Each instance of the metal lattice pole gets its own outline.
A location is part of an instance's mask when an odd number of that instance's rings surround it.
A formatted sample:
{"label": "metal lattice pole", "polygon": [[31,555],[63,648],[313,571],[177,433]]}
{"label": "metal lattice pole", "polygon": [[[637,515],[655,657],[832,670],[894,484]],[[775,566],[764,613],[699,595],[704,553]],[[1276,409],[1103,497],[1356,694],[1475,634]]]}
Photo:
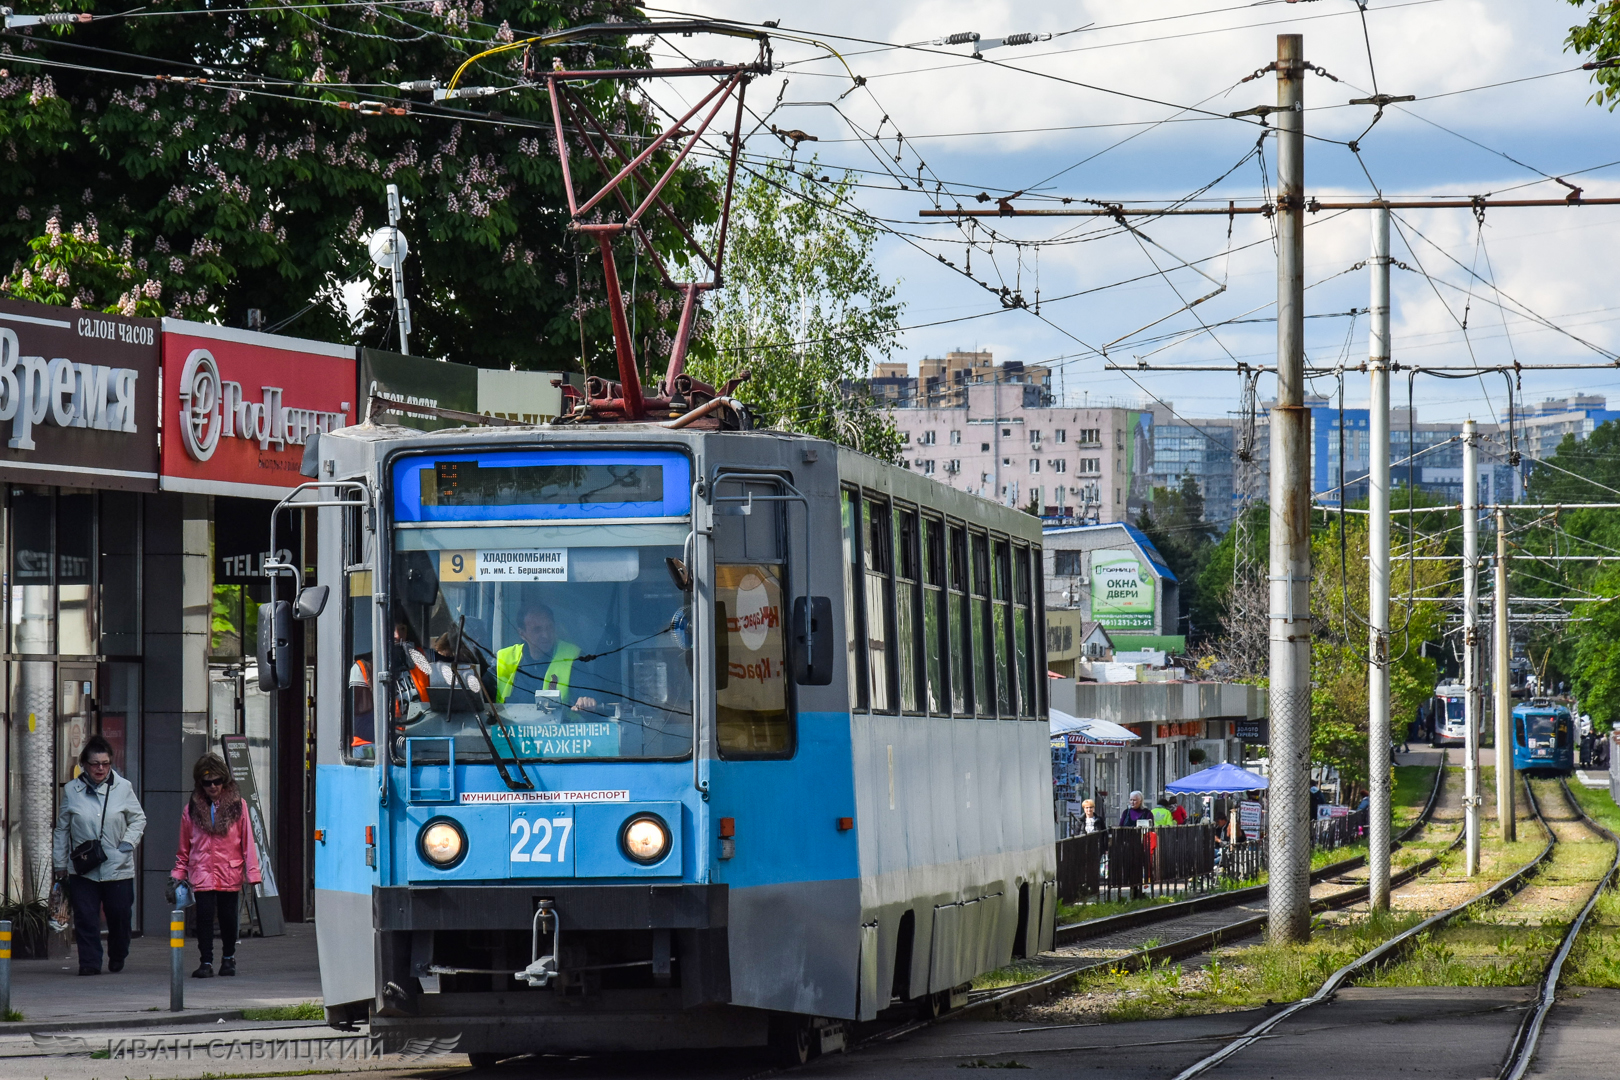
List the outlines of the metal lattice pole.
{"label": "metal lattice pole", "polygon": [[1368,854],[1369,876],[1369,906],[1374,910],[1388,910],[1390,900],[1391,761],[1389,638],[1390,614],[1390,254],[1390,215],[1387,207],[1372,211],[1372,227],[1369,365],[1371,384],[1369,439],[1369,660],[1368,669],[1369,779]]}
{"label": "metal lattice pole", "polygon": [[1303,136],[1303,36],[1279,34],[1277,62],[1278,210],[1277,214],[1278,300],[1277,401],[1271,415],[1270,593],[1269,616],[1270,698],[1269,933],[1274,942],[1304,942],[1310,929],[1309,885],[1310,843],[1309,801],[1311,704],[1309,579],[1310,575],[1310,411],[1304,406],[1303,277],[1304,143]]}

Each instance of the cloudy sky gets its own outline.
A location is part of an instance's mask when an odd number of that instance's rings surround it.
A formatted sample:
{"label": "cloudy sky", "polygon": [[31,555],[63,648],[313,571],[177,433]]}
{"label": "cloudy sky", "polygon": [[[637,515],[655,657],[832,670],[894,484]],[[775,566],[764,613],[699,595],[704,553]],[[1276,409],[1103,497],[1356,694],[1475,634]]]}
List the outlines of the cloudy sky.
{"label": "cloudy sky", "polygon": [[[1275,142],[1252,154],[1262,129],[1227,113],[1276,100],[1274,76],[1240,81],[1275,58],[1277,33],[1303,33],[1307,59],[1338,80],[1312,74],[1306,82],[1307,193],[1318,196],[1466,197],[1563,198],[1560,175],[1594,196],[1620,195],[1620,117],[1589,103],[1590,77],[1562,44],[1579,13],[1562,0],[1366,0],[1365,24],[1354,0],[1085,2],[860,2],[825,0],[815,5],[715,0],[705,6],[647,10],[656,17],[696,14],[746,20],[781,19],[775,54],[785,70],[751,87],[750,104],[763,113],[782,95],[770,122],[818,136],[798,154],[857,174],[857,203],[890,228],[879,248],[882,270],[899,284],[906,308],[894,358],[911,362],[955,348],[989,348],[1000,359],[1055,365],[1067,399],[1166,400],[1185,416],[1220,415],[1237,406],[1237,375],[1106,371],[1105,362],[1196,365],[1274,362],[1275,258],[1267,219],[1222,217],[1158,219],[1133,235],[1098,219],[990,219],[976,229],[918,218],[918,210],[1022,191],[1017,207],[1057,206],[1062,198],[1161,204],[1187,198],[1258,203],[1275,183]],[[1467,209],[1398,212],[1394,285],[1394,357],[1410,364],[1593,363],[1595,370],[1527,372],[1522,380],[1525,400],[1595,391],[1620,408],[1620,375],[1601,350],[1620,350],[1620,305],[1613,297],[1610,252],[1620,231],[1620,207],[1491,210],[1481,227]],[[1367,320],[1368,276],[1369,213],[1316,214],[1306,233],[1308,357],[1320,365],[1366,358]],[[1417,379],[1414,391],[1422,419],[1496,418],[1507,410],[1502,376],[1482,380]],[[990,39],[1021,32],[1054,33],[1052,40],[988,50],[976,61],[970,47],[933,44],[962,30]],[[1363,136],[1375,110],[1347,103],[1374,90],[1418,99],[1392,108]],[[678,38],[680,48],[742,60],[746,46]],[[1038,312],[1006,308],[987,286],[1017,290]],[[1351,372],[1344,384],[1348,403],[1366,402],[1366,375]],[[766,132],[749,142],[751,154],[782,153],[783,146]],[[1322,377],[1315,389],[1336,394],[1337,379]],[[1222,289],[1190,313],[1185,303]],[[1359,159],[1345,144],[1361,135]]]}

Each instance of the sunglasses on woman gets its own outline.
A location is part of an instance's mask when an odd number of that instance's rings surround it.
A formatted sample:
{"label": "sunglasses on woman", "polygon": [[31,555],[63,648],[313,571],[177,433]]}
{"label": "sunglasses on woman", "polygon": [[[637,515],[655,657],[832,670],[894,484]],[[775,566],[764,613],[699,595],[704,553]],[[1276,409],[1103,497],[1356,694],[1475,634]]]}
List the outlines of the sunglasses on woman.
{"label": "sunglasses on woman", "polygon": [[225,781],[221,778],[207,778],[202,781],[202,786],[206,788],[209,787],[221,787]]}

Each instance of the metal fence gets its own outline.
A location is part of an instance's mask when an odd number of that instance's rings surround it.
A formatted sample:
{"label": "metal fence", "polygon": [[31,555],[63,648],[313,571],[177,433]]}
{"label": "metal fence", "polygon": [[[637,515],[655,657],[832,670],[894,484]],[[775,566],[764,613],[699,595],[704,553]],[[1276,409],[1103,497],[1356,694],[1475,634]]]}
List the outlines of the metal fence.
{"label": "metal fence", "polygon": [[[1097,833],[1074,836],[1057,842],[1058,889],[1061,902],[1108,901],[1144,897],[1189,896],[1260,878],[1268,866],[1266,837],[1229,842],[1210,823],[1145,829],[1113,828]],[[1359,811],[1346,816],[1318,819],[1311,823],[1312,848],[1329,850],[1365,841],[1367,812]]]}
{"label": "metal fence", "polygon": [[1102,870],[1108,842],[1107,830],[1072,836],[1057,842],[1057,880],[1059,900],[1064,903],[1073,903],[1098,893],[1102,886]]}

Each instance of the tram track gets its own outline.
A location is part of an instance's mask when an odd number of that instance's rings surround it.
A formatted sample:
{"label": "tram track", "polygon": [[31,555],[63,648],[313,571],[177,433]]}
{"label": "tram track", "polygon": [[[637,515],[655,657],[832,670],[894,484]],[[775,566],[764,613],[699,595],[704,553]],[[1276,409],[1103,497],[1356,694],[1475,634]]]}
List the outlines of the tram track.
{"label": "tram track", "polygon": [[[1259,1042],[1280,1037],[1277,1029],[1310,1008],[1327,1001],[1361,975],[1397,960],[1419,940],[1481,906],[1507,901],[1550,864],[1561,839],[1542,809],[1533,789],[1527,784],[1524,790],[1535,817],[1547,834],[1547,843],[1533,859],[1480,894],[1440,912],[1377,945],[1335,971],[1312,995],[1285,1007],[1229,1040],[1226,1045],[1183,1069],[1173,1080],[1188,1080],[1205,1075]],[[1571,920],[1538,980],[1536,995],[1524,1014],[1497,1074],[1500,1080],[1522,1080],[1528,1071],[1548,1015],[1555,1002],[1563,967],[1590,913],[1620,866],[1620,839],[1585,814],[1562,781],[1559,788],[1580,822],[1617,847],[1605,870],[1593,887],[1579,913]]]}

